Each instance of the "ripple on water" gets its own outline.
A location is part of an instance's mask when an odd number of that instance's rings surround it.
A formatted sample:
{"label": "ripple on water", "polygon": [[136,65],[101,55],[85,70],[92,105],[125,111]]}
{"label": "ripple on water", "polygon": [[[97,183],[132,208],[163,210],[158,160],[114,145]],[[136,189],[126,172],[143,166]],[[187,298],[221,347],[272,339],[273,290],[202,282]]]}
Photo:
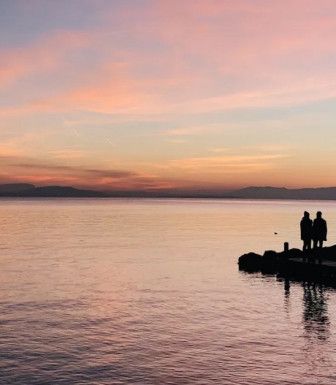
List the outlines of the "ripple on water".
{"label": "ripple on water", "polygon": [[[271,276],[241,274],[237,271],[236,257],[249,249],[258,251],[261,241],[275,249],[279,243],[269,231],[277,219],[279,231],[295,239],[297,229],[292,227],[303,207],[280,202],[266,205],[241,202],[199,201],[131,201],[119,200],[99,202],[93,201],[38,201],[6,205],[0,202],[0,216],[6,218],[6,226],[0,224],[1,243],[0,292],[0,384],[54,384],[234,384],[263,385],[336,384],[334,328],[336,304],[335,291],[323,287],[291,282],[289,286]],[[330,202],[323,210],[336,218],[336,206]],[[258,228],[250,221],[252,217],[260,219]]]}

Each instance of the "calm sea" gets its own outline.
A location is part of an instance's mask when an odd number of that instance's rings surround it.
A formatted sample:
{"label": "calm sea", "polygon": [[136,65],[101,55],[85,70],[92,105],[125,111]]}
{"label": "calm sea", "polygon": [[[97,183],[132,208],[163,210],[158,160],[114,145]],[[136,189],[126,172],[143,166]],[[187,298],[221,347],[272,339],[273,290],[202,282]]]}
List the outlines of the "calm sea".
{"label": "calm sea", "polygon": [[281,250],[284,241],[289,241],[291,246],[300,246],[298,223],[305,208],[314,213],[321,209],[329,225],[329,244],[336,243],[336,203],[330,202],[203,200],[129,200],[125,199],[97,200],[0,200],[0,384],[88,384],[92,385],[113,384],[232,384],[261,385],[336,384],[336,292],[328,288],[291,282],[289,288],[274,277],[238,272],[237,258],[246,251]]}

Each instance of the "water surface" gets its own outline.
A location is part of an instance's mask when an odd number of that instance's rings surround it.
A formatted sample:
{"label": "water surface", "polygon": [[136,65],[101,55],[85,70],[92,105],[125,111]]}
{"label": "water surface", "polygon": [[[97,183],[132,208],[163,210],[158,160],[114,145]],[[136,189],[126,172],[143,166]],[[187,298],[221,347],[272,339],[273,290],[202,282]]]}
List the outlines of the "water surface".
{"label": "water surface", "polygon": [[281,250],[284,241],[289,241],[291,246],[300,246],[298,224],[304,210],[322,210],[329,226],[329,244],[336,243],[336,203],[330,202],[183,200],[116,199],[46,200],[0,200],[0,384],[237,384],[327,384],[336,383],[336,292],[331,289],[300,283],[278,281],[275,277],[241,273],[237,268],[237,258],[246,251],[261,252],[265,249]]}

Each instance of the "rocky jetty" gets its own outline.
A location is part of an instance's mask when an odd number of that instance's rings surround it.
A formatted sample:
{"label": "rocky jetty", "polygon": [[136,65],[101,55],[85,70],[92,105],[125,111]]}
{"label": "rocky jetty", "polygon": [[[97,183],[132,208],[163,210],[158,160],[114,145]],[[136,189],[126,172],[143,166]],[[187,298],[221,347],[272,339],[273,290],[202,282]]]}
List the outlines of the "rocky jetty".
{"label": "rocky jetty", "polygon": [[282,277],[314,281],[329,284],[336,286],[336,245],[329,247],[304,252],[298,249],[289,249],[286,243],[285,248],[283,252],[278,252],[271,250],[265,251],[263,255],[257,254],[252,252],[242,255],[238,261],[239,269],[248,272],[259,272],[267,274],[275,274]]}

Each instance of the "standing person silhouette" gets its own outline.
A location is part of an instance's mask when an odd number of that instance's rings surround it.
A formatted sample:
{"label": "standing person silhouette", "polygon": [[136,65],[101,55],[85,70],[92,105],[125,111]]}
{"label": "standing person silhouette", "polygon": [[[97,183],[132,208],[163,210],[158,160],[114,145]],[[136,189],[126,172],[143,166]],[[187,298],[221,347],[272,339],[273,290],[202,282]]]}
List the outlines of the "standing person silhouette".
{"label": "standing person silhouette", "polygon": [[314,249],[323,247],[323,241],[327,241],[327,225],[326,221],[322,218],[322,214],[319,210],[316,215],[316,218],[313,223],[313,231]]}
{"label": "standing person silhouette", "polygon": [[301,220],[300,225],[301,235],[301,239],[303,242],[303,251],[307,250],[311,250],[312,230],[313,223],[311,219],[310,218],[310,214],[306,211],[305,210],[303,218]]}

